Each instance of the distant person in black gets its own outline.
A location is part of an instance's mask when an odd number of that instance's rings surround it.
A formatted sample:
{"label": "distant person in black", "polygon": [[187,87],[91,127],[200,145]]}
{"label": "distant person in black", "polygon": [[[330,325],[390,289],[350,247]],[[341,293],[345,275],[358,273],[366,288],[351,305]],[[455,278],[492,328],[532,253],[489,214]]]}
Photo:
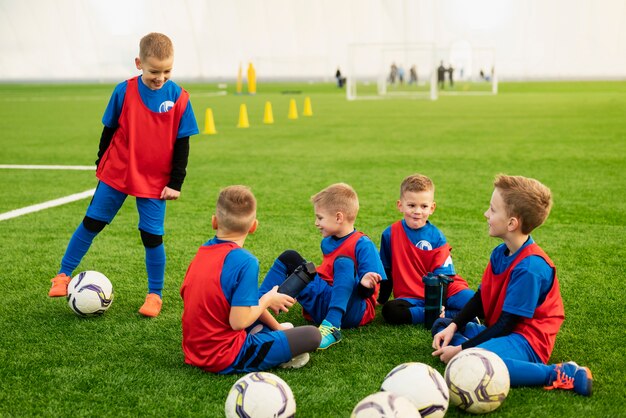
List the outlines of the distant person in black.
{"label": "distant person in black", "polygon": [[451,88],[454,87],[453,75],[454,69],[452,66],[453,65],[450,65],[447,71],[448,73],[450,86]]}
{"label": "distant person in black", "polygon": [[437,77],[439,88],[443,90],[444,88],[445,76],[446,70],[444,66],[443,65],[443,60],[442,62],[441,60],[440,65],[437,69]]}
{"label": "distant person in black", "polygon": [[412,65],[410,69],[410,75],[409,84],[415,83],[417,86],[418,81],[417,70],[415,65]]}
{"label": "distant person in black", "polygon": [[346,81],[346,78],[342,76],[341,72],[339,68],[338,67],[335,75],[337,82],[337,86],[340,88],[342,88]]}

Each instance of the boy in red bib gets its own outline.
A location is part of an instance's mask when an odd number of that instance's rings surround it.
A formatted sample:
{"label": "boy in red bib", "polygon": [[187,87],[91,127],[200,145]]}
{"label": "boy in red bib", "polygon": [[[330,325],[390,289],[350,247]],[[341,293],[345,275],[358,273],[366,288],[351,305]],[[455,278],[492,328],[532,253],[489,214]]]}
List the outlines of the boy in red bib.
{"label": "boy in red bib", "polygon": [[[329,186],[312,197],[316,219],[315,224],[322,235],[321,249],[323,254],[323,260],[315,276],[298,295],[297,300],[303,308],[305,318],[313,320],[319,327],[322,337],[319,349],[325,349],[342,339],[341,328],[352,328],[367,324],[374,319],[376,302],[380,281],[386,278],[376,247],[370,239],[360,231],[355,230],[354,225],[359,207],[358,196],[352,187],[342,182]],[[279,256],[267,274],[260,289],[261,294],[275,286],[281,284],[297,265],[302,265],[306,261],[296,252],[290,249]]]}
{"label": "boy in red bib", "polygon": [[316,327],[308,326],[294,328],[288,324],[279,324],[267,310],[287,310],[295,301],[292,297],[277,292],[278,285],[262,296],[258,298],[258,260],[243,247],[248,234],[256,230],[258,223],[256,219],[256,199],[246,186],[230,186],[220,192],[212,222],[217,235],[199,248],[187,271],[180,292],[184,305],[182,320],[182,345],[186,363],[214,373],[224,374],[260,371],[278,366],[296,368],[304,366],[309,360],[309,352],[315,350],[320,343],[321,335]]}
{"label": "boy in red bib", "polygon": [[[392,224],[381,235],[380,258],[387,274],[387,280],[381,283],[381,289],[378,303],[383,304],[382,315],[387,322],[393,324],[420,324],[425,322],[425,288],[422,278],[429,273],[446,275],[454,281],[448,285],[444,304],[446,317],[454,317],[474,294],[465,280],[456,274],[451,256],[451,248],[442,232],[429,221],[429,216],[434,213],[436,205],[434,198],[435,187],[431,179],[421,174],[414,174],[404,178],[400,188],[400,198],[397,202],[397,208],[403,215],[403,219]],[[394,300],[388,300],[393,289]]]}
{"label": "boy in red bib", "polygon": [[[519,176],[498,175],[495,180],[493,192],[489,208],[485,213],[489,227],[489,235],[505,241],[494,249],[479,288],[475,295],[453,320],[440,318],[432,325],[434,355],[446,363],[463,349],[474,347],[484,348],[497,354],[504,360],[509,372],[512,386],[528,386],[543,385],[548,389],[567,389],[589,397],[592,392],[592,376],[590,370],[571,361],[557,364],[547,364],[553,349],[557,333],[564,319],[564,310],[555,266],[548,256],[533,240],[530,233],[544,222],[549,214],[552,204],[552,197],[549,189],[536,180]],[[476,316],[485,318],[485,325],[478,325],[469,321]]]}
{"label": "boy in red bib", "polygon": [[178,199],[185,176],[189,150],[189,137],[198,133],[198,129],[188,93],[170,80],[174,57],[172,41],[161,33],[151,33],[141,38],[139,56],[135,60],[137,69],[143,71],[141,76],[132,78],[117,85],[109,102],[102,120],[104,127],[100,141],[96,174],[99,182],[85,217],[72,236],[62,259],[60,269],[49,292],[50,297],[66,297],[68,284],[74,271],[89,249],[94,239],[103,228],[112,221],[128,195],[135,196],[139,217],[139,230],[145,250],[145,260],[148,279],[148,293],[139,313],[148,317],[160,315],[166,258],[163,242],[166,201]]}

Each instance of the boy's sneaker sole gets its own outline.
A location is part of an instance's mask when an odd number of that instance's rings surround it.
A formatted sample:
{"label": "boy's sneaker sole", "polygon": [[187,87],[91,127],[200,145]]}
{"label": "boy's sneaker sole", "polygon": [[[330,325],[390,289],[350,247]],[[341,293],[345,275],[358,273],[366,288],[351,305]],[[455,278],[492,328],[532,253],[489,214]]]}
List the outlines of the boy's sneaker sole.
{"label": "boy's sneaker sole", "polygon": [[290,368],[297,369],[302,367],[308,363],[310,359],[310,353],[306,352],[295,357],[289,361],[281,364],[278,366],[281,368],[286,368],[284,369]]}

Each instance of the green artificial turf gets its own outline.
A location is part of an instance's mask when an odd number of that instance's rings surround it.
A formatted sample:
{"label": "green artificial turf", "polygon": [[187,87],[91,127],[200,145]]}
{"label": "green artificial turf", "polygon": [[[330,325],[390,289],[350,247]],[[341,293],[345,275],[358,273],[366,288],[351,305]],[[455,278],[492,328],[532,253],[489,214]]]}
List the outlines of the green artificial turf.
{"label": "green artificial turf", "polygon": [[[146,292],[146,275],[134,201],[130,197],[114,221],[97,238],[78,270],[96,269],[110,277],[115,289],[115,302],[103,317],[82,320],[71,312],[64,299],[48,299],[49,281],[56,273],[69,238],[84,215],[88,199],[0,222],[0,416],[222,416],[227,392],[239,376],[214,376],[185,365],[181,348],[181,300],[178,292],[188,265],[198,247],[213,235],[209,221],[219,189],[230,184],[249,184],[258,199],[259,232],[249,237],[245,246],[259,258],[262,275],[281,251],[292,247],[317,264],[322,260],[309,197],[332,182],[348,182],[358,191],[361,206],[356,226],[379,244],[381,231],[400,217],[395,207],[400,181],[415,171],[431,176],[436,186],[437,211],[430,217],[451,242],[456,269],[475,290],[496,240],[488,237],[484,216],[491,194],[493,177],[500,172],[537,178],[552,188],[555,204],[549,219],[532,235],[556,263],[567,315],[550,361],[573,360],[592,369],[595,394],[589,399],[566,391],[545,391],[540,388],[514,388],[494,417],[625,416],[626,393],[621,383],[626,367],[624,297],[626,214],[626,82],[552,83],[500,83],[497,96],[442,96],[436,101],[410,99],[346,101],[344,92],[331,84],[266,84],[260,79],[257,96],[235,95],[231,84],[225,96],[213,95],[220,90],[215,84],[182,84],[188,88],[201,132],[206,108],[212,109],[218,134],[193,136],[187,176],[180,200],[168,203],[165,241],[168,260],[163,312],[157,319],[144,319],[137,313]],[[102,116],[113,85],[26,85],[0,84],[0,164],[47,164],[92,165],[96,157]],[[370,326],[344,332],[344,341],[324,352],[315,352],[304,369],[274,371],[293,388],[299,417],[348,417],[356,402],[378,389],[386,373],[401,362],[422,361],[443,372],[445,366],[431,356],[429,332],[418,326],[390,327],[378,317]],[[0,213],[91,189],[97,184],[92,171],[0,170]],[[300,113],[306,96],[311,98],[314,116],[287,120],[289,99],[295,99]],[[237,128],[241,103],[247,104],[250,129]],[[266,101],[272,102],[275,124],[262,124]],[[304,325],[297,308],[278,319]],[[466,415],[450,406],[447,417]]]}

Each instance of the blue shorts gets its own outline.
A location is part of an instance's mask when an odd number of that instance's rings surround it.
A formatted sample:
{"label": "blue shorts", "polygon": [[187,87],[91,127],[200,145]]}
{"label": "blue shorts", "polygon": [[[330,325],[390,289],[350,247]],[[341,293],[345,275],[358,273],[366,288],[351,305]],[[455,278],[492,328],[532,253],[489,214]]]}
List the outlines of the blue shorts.
{"label": "blue shorts", "polygon": [[225,369],[219,372],[219,374],[245,373],[268,370],[288,361],[292,360],[292,353],[288,343],[286,335],[283,331],[271,331],[265,327],[262,331],[257,333],[248,335],[238,355],[232,364]]}
{"label": "blue shorts", "polygon": [[[86,216],[109,224],[118,212],[128,195],[125,194],[100,181],[97,186],[96,190],[87,210]],[[144,198],[136,197],[136,204],[139,215],[139,229],[154,235],[164,235],[164,224],[166,204],[165,200],[149,198]]]}

